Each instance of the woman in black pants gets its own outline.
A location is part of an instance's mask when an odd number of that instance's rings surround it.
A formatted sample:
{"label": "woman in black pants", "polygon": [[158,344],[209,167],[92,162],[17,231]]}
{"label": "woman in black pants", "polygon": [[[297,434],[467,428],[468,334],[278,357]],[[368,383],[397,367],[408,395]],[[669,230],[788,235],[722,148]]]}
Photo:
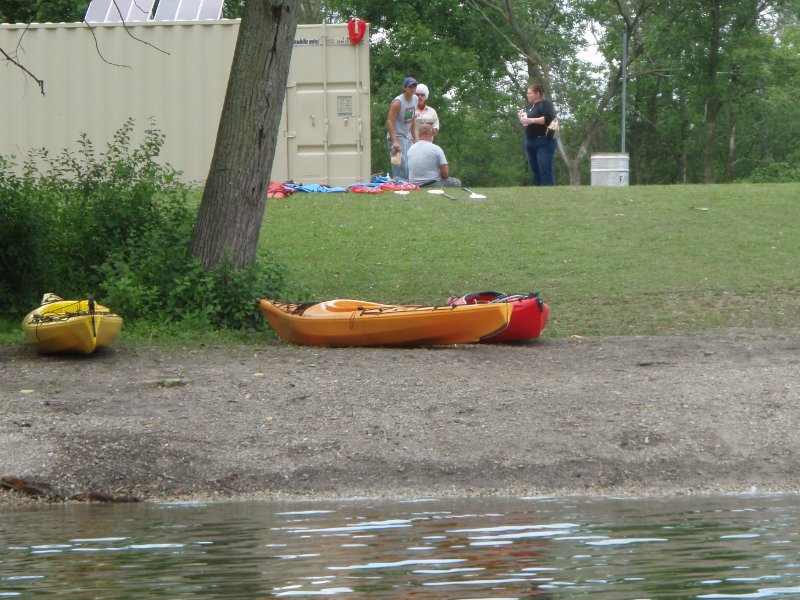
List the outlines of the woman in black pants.
{"label": "woman in black pants", "polygon": [[553,169],[555,152],[557,148],[558,142],[556,138],[547,136],[547,127],[556,117],[554,106],[552,102],[544,98],[544,88],[542,84],[536,83],[528,85],[527,92],[528,107],[520,111],[518,116],[521,124],[525,127],[525,147],[528,164],[532,173],[531,185],[537,186],[550,185],[555,185]]}

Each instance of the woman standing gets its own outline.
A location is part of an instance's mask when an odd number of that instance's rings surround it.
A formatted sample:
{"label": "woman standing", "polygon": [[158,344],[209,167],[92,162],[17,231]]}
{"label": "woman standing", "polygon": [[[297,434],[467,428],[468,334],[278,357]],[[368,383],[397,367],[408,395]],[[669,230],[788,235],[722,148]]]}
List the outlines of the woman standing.
{"label": "woman standing", "polygon": [[416,95],[419,99],[416,112],[416,122],[418,126],[425,123],[432,125],[432,132],[434,137],[439,134],[439,121],[437,111],[427,103],[429,92],[428,87],[424,84],[418,84],[416,90]]}
{"label": "woman standing", "polygon": [[555,185],[553,169],[555,152],[558,144],[557,138],[551,138],[547,136],[547,127],[556,117],[554,106],[552,102],[544,98],[544,88],[542,84],[537,83],[528,85],[527,92],[528,107],[520,110],[518,115],[520,122],[525,128],[525,147],[528,164],[532,174],[531,185],[538,186]]}

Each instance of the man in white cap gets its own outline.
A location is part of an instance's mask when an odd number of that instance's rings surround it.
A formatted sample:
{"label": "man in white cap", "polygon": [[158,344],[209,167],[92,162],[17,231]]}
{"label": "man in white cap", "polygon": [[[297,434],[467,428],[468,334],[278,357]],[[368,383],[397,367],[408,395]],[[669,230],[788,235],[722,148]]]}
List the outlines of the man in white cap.
{"label": "man in white cap", "polygon": [[428,87],[424,84],[418,84],[416,90],[416,95],[419,100],[416,112],[416,122],[418,126],[423,123],[431,124],[432,128],[432,133],[435,138],[439,131],[439,122],[438,115],[435,109],[427,104],[429,92]]}
{"label": "man in white cap", "polygon": [[409,177],[407,159],[408,149],[417,139],[416,135],[415,115],[418,99],[415,93],[418,83],[413,77],[406,77],[403,83],[403,93],[392,100],[386,123],[388,132],[387,140],[392,168],[392,178],[407,181]]}

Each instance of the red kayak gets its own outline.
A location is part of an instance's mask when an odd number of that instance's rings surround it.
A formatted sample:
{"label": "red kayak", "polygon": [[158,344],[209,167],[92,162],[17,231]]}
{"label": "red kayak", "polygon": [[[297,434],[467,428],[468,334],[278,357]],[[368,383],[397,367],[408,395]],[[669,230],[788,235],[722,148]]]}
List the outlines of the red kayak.
{"label": "red kayak", "polygon": [[511,318],[508,327],[498,333],[481,339],[481,343],[501,343],[534,339],[538,337],[545,326],[549,315],[549,307],[535,292],[525,295],[508,295],[501,292],[489,291],[471,293],[460,297],[452,297],[447,300],[447,305],[455,305],[489,303],[511,303],[513,306]]}

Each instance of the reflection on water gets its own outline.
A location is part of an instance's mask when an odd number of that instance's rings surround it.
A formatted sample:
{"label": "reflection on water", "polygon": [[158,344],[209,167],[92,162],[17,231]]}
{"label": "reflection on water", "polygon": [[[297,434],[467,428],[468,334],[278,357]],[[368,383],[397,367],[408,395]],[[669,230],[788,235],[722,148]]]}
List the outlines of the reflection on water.
{"label": "reflection on water", "polygon": [[468,599],[555,598],[779,598],[800,597],[800,527],[797,495],[658,498],[654,499],[568,498],[381,501],[249,502],[209,504],[75,505],[0,507],[0,597],[131,598],[242,598],[292,597]]}

